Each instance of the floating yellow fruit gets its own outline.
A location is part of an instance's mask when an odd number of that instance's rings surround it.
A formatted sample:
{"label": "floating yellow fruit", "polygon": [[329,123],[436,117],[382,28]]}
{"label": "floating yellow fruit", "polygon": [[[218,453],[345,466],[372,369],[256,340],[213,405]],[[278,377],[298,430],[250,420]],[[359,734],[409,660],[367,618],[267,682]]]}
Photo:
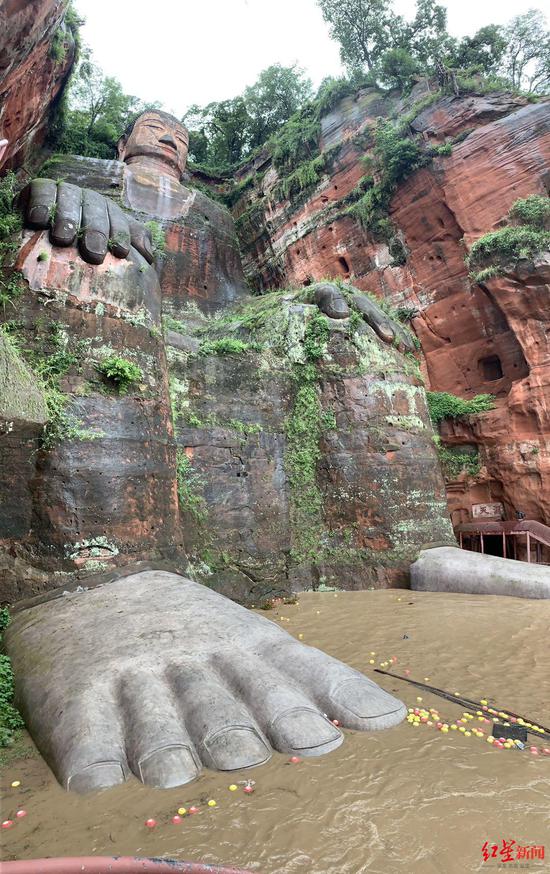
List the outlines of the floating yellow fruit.
{"label": "floating yellow fruit", "polygon": [[457,730],[457,726],[455,725],[451,725],[450,728],[452,730]]}
{"label": "floating yellow fruit", "polygon": [[472,733],[469,731],[465,731],[465,736],[470,737]]}
{"label": "floating yellow fruit", "polygon": [[185,815],[187,813],[187,809],[183,807],[180,807],[178,810],[178,814],[181,816]]}
{"label": "floating yellow fruit", "polygon": [[369,661],[369,665],[370,663],[371,665],[375,663],[374,659],[370,659]]}
{"label": "floating yellow fruit", "polygon": [[211,807],[215,807],[217,804],[218,803],[214,800],[212,799],[208,801],[208,806]]}
{"label": "floating yellow fruit", "polygon": [[16,788],[20,786],[21,785],[19,780],[16,780],[12,782],[11,785],[12,788]]}
{"label": "floating yellow fruit", "polygon": [[416,700],[418,701],[416,702],[421,702],[423,700],[422,697],[417,696]]}
{"label": "floating yellow fruit", "polygon": [[493,741],[495,740],[493,736],[489,736],[486,738],[486,742],[491,744],[495,742]]}
{"label": "floating yellow fruit", "polygon": [[465,733],[466,731],[466,730],[463,726],[459,726],[458,730],[461,732]]}
{"label": "floating yellow fruit", "polygon": [[229,791],[237,791],[238,787],[236,784],[232,784],[228,787],[229,789]]}

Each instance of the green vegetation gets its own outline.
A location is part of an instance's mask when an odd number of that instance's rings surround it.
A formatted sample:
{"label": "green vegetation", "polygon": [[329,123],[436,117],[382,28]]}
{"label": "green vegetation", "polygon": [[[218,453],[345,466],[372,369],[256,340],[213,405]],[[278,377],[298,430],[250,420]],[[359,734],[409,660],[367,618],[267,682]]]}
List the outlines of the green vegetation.
{"label": "green vegetation", "polygon": [[319,153],[319,142],[321,130],[320,119],[314,104],[309,102],[299,113],[292,116],[280,131],[271,139],[271,153],[275,167],[281,171],[290,171],[305,162],[309,161]]}
{"label": "green vegetation", "polygon": [[311,83],[297,65],[286,67],[276,64],[261,72],[256,82],[245,89],[243,94],[229,100],[210,103],[206,107],[192,106],[183,118],[190,131],[190,145],[189,152],[191,159],[206,168],[213,168],[216,173],[226,173],[261,147],[292,115],[298,111],[311,96]]}
{"label": "green vegetation", "polygon": [[150,220],[144,224],[148,229],[150,233],[153,247],[153,253],[155,257],[162,256],[165,252],[165,233],[160,223],[154,220]]}
{"label": "green vegetation", "polygon": [[300,165],[288,176],[282,178],[278,185],[274,195],[277,199],[281,197],[289,199],[294,195],[317,184],[322,177],[326,167],[325,156],[322,154],[311,160]]}
{"label": "green vegetation", "polygon": [[320,118],[329,113],[340,101],[349,96],[354,96],[360,88],[372,87],[376,87],[376,78],[368,74],[365,74],[359,71],[353,71],[349,77],[328,77],[323,80],[316,95],[317,112]]}
{"label": "green vegetation", "polygon": [[5,653],[3,647],[3,633],[9,622],[9,613],[7,607],[1,607],[0,612],[0,748],[11,745],[15,739],[17,733],[24,725],[22,718],[13,705],[14,691],[14,682],[10,659]]}
{"label": "green vegetation", "polygon": [[[277,290],[249,299],[238,307],[233,308],[231,312],[215,319],[213,323],[214,327],[234,329],[241,328],[250,332],[254,333],[263,327],[271,316],[275,315],[281,308],[281,302],[286,290]],[[210,333],[211,326],[203,330]]]}
{"label": "green vegetation", "polygon": [[[506,263],[515,262],[521,259],[534,257],[538,253],[545,251],[550,245],[550,232],[524,226],[517,227],[506,227],[487,234],[480,238],[474,243],[466,260],[469,268],[482,267],[484,264],[494,270],[503,267]],[[479,274],[476,274],[476,280],[479,280]]]}
{"label": "green vegetation", "polygon": [[204,524],[207,519],[207,508],[204,499],[198,494],[198,490],[203,484],[199,475],[195,472],[190,460],[184,450],[180,446],[177,450],[176,464],[178,497],[181,510],[190,514],[197,523]]}
{"label": "green vegetation", "polygon": [[414,140],[403,136],[398,128],[389,121],[381,119],[375,131],[375,144],[371,161],[378,181],[367,189],[364,195],[349,208],[349,212],[367,229],[377,236],[388,240],[393,234],[393,229],[387,217],[387,213],[392,195],[399,184],[419,168],[425,165],[429,159]]}
{"label": "green vegetation", "polygon": [[66,9],[64,18],[55,32],[53,36],[49,51],[49,55],[56,64],[62,64],[66,59],[68,50],[74,43],[75,49],[75,57],[77,60],[80,50],[80,38],[79,29],[84,24],[84,20],[79,16],[72,3],[73,2],[69,2]]}
{"label": "green vegetation", "polygon": [[217,415],[209,413],[206,417],[202,418],[195,413],[189,412],[185,414],[186,424],[189,426],[199,428],[221,428],[231,430],[242,436],[250,436],[260,434],[263,430],[263,426],[257,423],[244,422],[236,419],[222,420]]}
{"label": "green vegetation", "polygon": [[430,155],[435,156],[450,156],[452,153],[452,143],[448,142],[441,144],[437,145],[430,148]]}
{"label": "green vegetation", "polygon": [[41,383],[44,393],[48,414],[48,419],[41,436],[40,445],[43,450],[49,451],[58,443],[65,440],[94,440],[102,434],[83,428],[82,423],[74,414],[67,412],[69,397],[60,389],[60,381],[71,368],[79,365],[82,353],[82,344],[76,344],[70,352],[68,339],[57,321],[48,323],[44,336],[40,324],[34,339],[35,348],[20,348],[20,342],[16,339],[18,331],[9,332],[11,341]]}
{"label": "green vegetation", "polygon": [[325,354],[330,332],[328,320],[325,316],[320,313],[315,313],[310,320],[307,325],[304,337],[303,346],[306,359],[310,362],[317,362]]}
{"label": "green vegetation", "polygon": [[[105,76],[100,68],[93,63],[91,50],[84,48],[79,61],[75,67],[70,80],[49,127],[48,145],[57,152],[109,159],[116,157],[116,145],[118,140],[135,117],[146,109],[159,108],[157,103],[144,103],[135,97],[124,93],[121,85],[116,78]],[[65,22],[75,36],[82,21],[73,10],[66,13]],[[59,54],[62,36],[54,42],[59,47],[54,50]]]}
{"label": "green vegetation", "polygon": [[446,480],[456,480],[464,471],[469,476],[476,476],[480,470],[480,461],[478,452],[468,452],[460,449],[460,447],[448,447],[438,444],[438,455],[443,471]]}
{"label": "green vegetation", "polygon": [[470,278],[473,281],[479,284],[483,283],[495,277],[502,275],[502,269],[496,266],[490,266],[488,267],[476,272],[472,272],[469,274]]}
{"label": "green vegetation", "polygon": [[165,330],[171,330],[175,332],[184,334],[188,333],[189,328],[183,321],[175,319],[168,315],[164,315],[162,319]]}
{"label": "green vegetation", "polygon": [[349,70],[368,70],[378,76],[386,76],[392,85],[401,80],[407,72],[411,77],[422,64],[423,71],[434,65],[435,61],[444,51],[449,38],[446,29],[446,10],[432,0],[417,0],[415,18],[409,23],[394,12],[391,0],[317,0],[332,36],[340,45],[341,60]]}
{"label": "green vegetation", "polygon": [[119,394],[126,394],[130,386],[143,378],[142,370],[139,366],[126,359],[116,355],[111,355],[96,365],[96,369],[111,383],[115,386]]}
{"label": "green vegetation", "polygon": [[550,224],[550,199],[548,196],[532,195],[526,198],[516,200],[509,212],[510,217],[521,225],[525,225],[534,228],[543,229],[547,229]]}
{"label": "green vegetation", "polygon": [[504,27],[491,24],[485,26],[472,36],[457,40],[447,32],[447,10],[435,0],[417,0],[414,18],[410,21],[395,13],[392,0],[317,0],[332,36],[339,44],[341,59],[348,70],[355,73],[366,70],[382,85],[402,89],[409,89],[419,74],[430,75],[437,73],[462,88],[460,81],[489,76],[502,87],[526,90],[531,93],[544,93],[550,81],[550,38],[542,12],[533,8],[514,18]]}
{"label": "green vegetation", "polygon": [[483,236],[473,244],[466,260],[468,267],[472,269],[470,276],[473,281],[480,283],[503,273],[505,265],[523,259],[532,258],[550,247],[550,199],[539,195],[533,195],[526,198],[516,200],[509,211],[509,217],[512,221],[519,222],[519,225],[504,227]]}
{"label": "green vegetation", "polygon": [[489,394],[481,394],[477,395],[470,400],[466,400],[447,392],[436,392],[428,391],[427,396],[428,406],[430,417],[435,427],[439,422],[445,419],[456,419],[466,416],[488,411],[494,408],[494,397]]}
{"label": "green vegetation", "polygon": [[328,320],[319,313],[314,315],[307,324],[303,340],[303,347],[306,363],[294,365],[293,374],[297,387],[293,408],[285,427],[287,439],[285,462],[291,494],[291,514],[293,530],[292,558],[298,563],[318,560],[321,535],[324,530],[322,518],[322,496],[316,481],[317,464],[321,454],[319,444],[323,431],[336,427],[334,414],[329,411],[322,412],[317,383],[319,377],[316,365],[325,353],[329,334]]}
{"label": "green vegetation", "polygon": [[14,206],[14,198],[17,191],[17,181],[15,175],[11,170],[0,181],[0,306],[4,312],[7,306],[15,307],[15,301],[22,291],[22,278],[20,273],[12,268],[12,264],[19,247],[18,237],[22,227],[21,216]]}
{"label": "green vegetation", "polygon": [[260,344],[247,342],[231,337],[224,337],[211,341],[203,341],[199,349],[199,354],[204,355],[225,355],[242,354],[249,351],[259,351],[261,348]]}

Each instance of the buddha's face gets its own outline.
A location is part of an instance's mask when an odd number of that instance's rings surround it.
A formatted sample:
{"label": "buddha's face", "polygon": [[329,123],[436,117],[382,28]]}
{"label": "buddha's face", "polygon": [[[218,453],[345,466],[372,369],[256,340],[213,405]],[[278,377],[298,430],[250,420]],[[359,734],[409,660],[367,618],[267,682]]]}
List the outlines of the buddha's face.
{"label": "buddha's face", "polygon": [[119,158],[124,161],[144,156],[153,158],[165,164],[180,177],[183,173],[186,165],[189,141],[189,134],[187,130],[180,122],[165,115],[154,111],[147,111],[138,117],[130,134],[127,139],[123,137],[118,144]]}

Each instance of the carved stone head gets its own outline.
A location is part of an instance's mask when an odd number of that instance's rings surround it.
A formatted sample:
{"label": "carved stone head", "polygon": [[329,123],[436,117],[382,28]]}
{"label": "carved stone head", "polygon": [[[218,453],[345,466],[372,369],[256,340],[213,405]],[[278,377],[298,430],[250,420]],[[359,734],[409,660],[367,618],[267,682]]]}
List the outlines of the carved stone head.
{"label": "carved stone head", "polygon": [[159,110],[147,110],[140,115],[126,131],[117,144],[119,159],[129,164],[146,159],[151,159],[151,163],[168,174],[180,179],[185,169],[188,151],[189,139],[189,133],[182,123],[169,114]]}

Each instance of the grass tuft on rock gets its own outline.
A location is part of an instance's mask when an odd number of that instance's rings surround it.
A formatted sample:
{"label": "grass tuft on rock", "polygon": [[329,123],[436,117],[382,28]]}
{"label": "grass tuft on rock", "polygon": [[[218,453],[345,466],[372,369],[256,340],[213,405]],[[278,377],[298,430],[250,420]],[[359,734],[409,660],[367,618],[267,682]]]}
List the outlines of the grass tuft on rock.
{"label": "grass tuft on rock", "polygon": [[492,410],[494,407],[494,396],[490,394],[478,394],[474,398],[467,400],[453,394],[446,392],[438,392],[428,391],[427,396],[428,406],[430,417],[435,427],[444,419],[458,419],[462,417]]}

